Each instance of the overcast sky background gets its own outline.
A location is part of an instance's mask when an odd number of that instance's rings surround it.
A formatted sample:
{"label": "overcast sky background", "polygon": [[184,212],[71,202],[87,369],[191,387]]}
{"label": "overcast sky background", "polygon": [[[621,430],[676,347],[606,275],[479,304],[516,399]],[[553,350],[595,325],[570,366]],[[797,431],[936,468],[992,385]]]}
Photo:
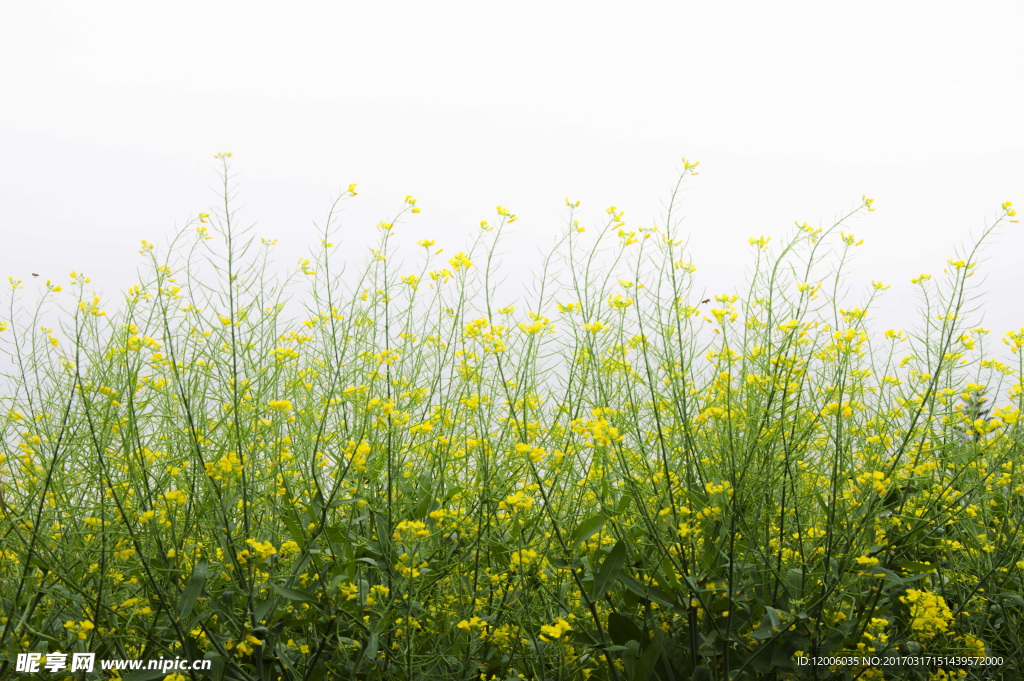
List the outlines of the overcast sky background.
{"label": "overcast sky background", "polygon": [[[876,315],[875,328],[908,327],[917,303],[909,278],[923,272],[939,274],[955,247],[994,218],[1006,199],[1024,208],[1023,3],[369,3],[3,3],[0,19],[0,274],[21,277],[33,291],[32,271],[66,285],[69,270],[84,271],[110,296],[135,282],[139,239],[160,242],[214,200],[215,152],[231,150],[240,185],[241,218],[263,236],[279,239],[278,262],[287,269],[318,237],[312,221],[322,221],[333,195],[357,181],[360,195],[347,204],[341,235],[358,261],[377,221],[393,216],[409,193],[424,210],[398,230],[403,239],[434,238],[451,253],[502,203],[520,216],[508,238],[506,266],[518,273],[540,262],[535,249],[563,227],[565,197],[581,200],[583,224],[596,225],[613,203],[633,228],[656,222],[683,155],[702,164],[686,195],[684,230],[701,285],[710,293],[733,292],[743,286],[752,235],[784,236],[796,220],[825,225],[867,193],[878,209],[849,229],[864,240],[851,281],[857,301],[874,278],[893,284]],[[987,251],[985,322],[997,335],[1024,324],[1024,228],[1010,224]]]}

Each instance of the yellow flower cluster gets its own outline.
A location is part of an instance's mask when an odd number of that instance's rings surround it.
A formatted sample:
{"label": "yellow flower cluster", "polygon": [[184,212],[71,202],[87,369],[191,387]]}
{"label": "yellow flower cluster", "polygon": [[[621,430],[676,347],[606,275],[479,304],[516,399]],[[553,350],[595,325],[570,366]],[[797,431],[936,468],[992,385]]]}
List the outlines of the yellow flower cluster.
{"label": "yellow flower cluster", "polygon": [[272,556],[277,554],[278,552],[271,542],[261,542],[249,537],[246,541],[246,543],[253,548],[253,553],[259,557],[262,561],[267,562]]}
{"label": "yellow flower cluster", "polygon": [[397,566],[398,571],[404,576],[410,578],[416,578],[421,576],[423,570],[427,568],[428,564],[426,561],[418,562],[418,554],[415,553],[410,556],[407,552],[400,554]]}
{"label": "yellow flower cluster", "polygon": [[911,606],[912,630],[917,633],[921,640],[926,641],[939,634],[946,633],[952,620],[952,614],[943,597],[930,592],[913,589],[907,589],[907,596],[900,596],[900,601]]}
{"label": "yellow flower cluster", "polygon": [[572,630],[571,626],[563,618],[559,617],[554,620],[554,625],[543,625],[541,628],[542,634],[539,638],[547,643],[550,640],[558,640],[565,636],[568,632]]}
{"label": "yellow flower cluster", "polygon": [[472,263],[469,257],[466,253],[460,251],[448,261],[453,269],[457,271],[470,268]]}
{"label": "yellow flower cluster", "polygon": [[77,639],[84,640],[88,638],[88,633],[95,628],[94,624],[90,621],[79,621],[67,620],[63,626],[71,633],[77,635]]}
{"label": "yellow flower cluster", "polygon": [[240,475],[242,471],[241,463],[236,453],[229,451],[224,454],[216,463],[206,462],[205,467],[207,476],[219,481],[223,480],[227,477],[234,475]]}
{"label": "yellow flower cluster", "polygon": [[539,446],[522,443],[517,443],[515,447],[516,452],[527,456],[533,463],[540,463],[543,459],[546,452],[544,448]]}
{"label": "yellow flower cluster", "polygon": [[522,570],[538,559],[538,553],[531,549],[522,549],[512,553],[510,557],[510,567],[515,570]]}
{"label": "yellow flower cluster", "polygon": [[426,527],[425,523],[421,521],[413,521],[403,520],[398,525],[394,534],[394,539],[401,541],[402,540],[410,541],[427,537],[429,536],[430,532]]}
{"label": "yellow flower cluster", "polygon": [[986,658],[986,653],[984,642],[969,634],[965,634],[964,638],[964,642],[971,656],[978,658]]}
{"label": "yellow flower cluster", "polygon": [[168,505],[172,504],[176,504],[179,506],[184,506],[187,502],[187,497],[184,491],[180,490],[171,490],[162,495]]}
{"label": "yellow flower cluster", "polygon": [[536,313],[530,312],[529,315],[531,321],[528,323],[520,323],[519,327],[522,332],[531,335],[542,333],[555,333],[554,325],[550,323],[550,319],[542,316]]}
{"label": "yellow flower cluster", "polygon": [[480,629],[485,633],[488,625],[487,621],[473,615],[469,620],[462,619],[456,626],[459,629],[467,633],[471,633],[474,628]]}
{"label": "yellow flower cluster", "polygon": [[525,495],[520,491],[506,497],[503,501],[499,502],[499,508],[503,510],[507,510],[513,513],[525,510],[529,510],[534,504],[534,498]]}

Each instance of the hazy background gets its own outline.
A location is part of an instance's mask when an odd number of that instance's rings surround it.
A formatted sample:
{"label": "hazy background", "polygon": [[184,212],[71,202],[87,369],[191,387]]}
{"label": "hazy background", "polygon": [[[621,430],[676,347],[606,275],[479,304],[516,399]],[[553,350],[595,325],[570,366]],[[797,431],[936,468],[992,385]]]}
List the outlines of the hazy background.
{"label": "hazy background", "polygon": [[[333,196],[353,181],[361,194],[347,204],[342,236],[358,260],[376,222],[394,215],[406,194],[416,195],[423,212],[398,229],[410,241],[434,237],[450,254],[502,203],[518,214],[505,262],[517,274],[537,263],[536,245],[547,245],[565,217],[564,197],[582,201],[584,225],[596,225],[610,204],[622,208],[632,229],[656,221],[682,155],[702,162],[686,196],[685,227],[702,286],[711,294],[741,289],[749,259],[748,236],[786,234],[795,220],[824,224],[868,194],[878,210],[850,227],[863,239],[852,284],[863,291],[873,278],[891,283],[875,327],[906,326],[917,302],[908,279],[922,272],[939,273],[954,247],[996,215],[1002,201],[1015,200],[1024,215],[1022,3],[468,3],[204,3],[3,3],[0,16],[0,275],[21,277],[33,291],[32,271],[66,285],[69,270],[85,271],[109,297],[134,282],[139,239],[159,242],[216,199],[214,152],[231,150],[240,183],[243,222],[257,223],[257,234],[279,239],[278,261],[285,269],[318,240],[312,221],[322,219]],[[986,323],[997,335],[1024,324],[1023,225],[1010,225],[987,252]]]}

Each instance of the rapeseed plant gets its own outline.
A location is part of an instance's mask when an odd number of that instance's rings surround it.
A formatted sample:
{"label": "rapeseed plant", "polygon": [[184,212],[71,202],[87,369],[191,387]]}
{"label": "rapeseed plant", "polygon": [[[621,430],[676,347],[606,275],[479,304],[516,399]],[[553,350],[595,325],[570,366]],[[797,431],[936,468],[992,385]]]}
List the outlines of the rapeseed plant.
{"label": "rapeseed plant", "polygon": [[[862,241],[846,231],[853,219],[876,209],[867,196],[832,225],[749,239],[754,267],[743,296],[725,292],[700,301],[678,226],[680,190],[698,165],[686,160],[659,225],[632,228],[620,208],[609,207],[598,230],[579,225],[579,202],[566,201],[566,226],[544,260],[536,295],[514,303],[495,299],[495,247],[516,216],[504,205],[456,255],[439,264],[435,239],[422,239],[416,271],[398,271],[395,240],[420,208],[410,195],[385,222],[361,272],[352,276],[337,262],[336,220],[341,201],[357,196],[354,183],[332,207],[318,247],[293,270],[310,294],[303,320],[286,317],[287,287],[269,276],[267,254],[274,244],[237,227],[227,154],[218,154],[225,198],[220,209],[201,213],[166,249],[142,241],[146,272],[116,310],[91,291],[89,277],[72,271],[67,291],[50,282],[35,313],[19,313],[21,282],[13,278],[0,334],[10,359],[2,406],[3,450],[0,454],[0,675],[19,652],[92,651],[105,658],[177,656],[211,659],[215,679],[706,679],[839,677],[941,679],[1010,672],[1021,658],[1024,558],[1021,426],[1024,329],[1006,334],[1007,358],[986,353],[987,330],[971,326],[969,301],[980,247],[1015,212],[1008,201],[978,240],[949,259],[942,275],[914,277],[926,300],[920,327],[875,333],[866,323],[888,285],[876,282],[855,301],[839,299],[844,266]],[[820,665],[819,659],[899,655],[918,662]],[[54,304],[66,310],[59,333],[40,321]],[[984,666],[923,661],[923,655],[986,661]]]}

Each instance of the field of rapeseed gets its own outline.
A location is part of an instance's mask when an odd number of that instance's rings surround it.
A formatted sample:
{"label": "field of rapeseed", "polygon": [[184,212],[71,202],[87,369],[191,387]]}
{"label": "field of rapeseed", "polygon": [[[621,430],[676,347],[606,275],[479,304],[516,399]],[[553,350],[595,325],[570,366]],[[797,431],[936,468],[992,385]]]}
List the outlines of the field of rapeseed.
{"label": "field of rapeseed", "polygon": [[[232,211],[228,154],[221,154],[225,199],[218,212],[200,214],[166,249],[142,242],[147,275],[108,309],[83,274],[71,273],[70,283],[48,282],[40,307],[24,310],[18,280],[12,279],[0,335],[8,359],[0,413],[0,678],[13,678],[17,653],[94,652],[99,658],[209,658],[210,672],[134,673],[124,679],[306,681],[358,679],[686,680],[820,678],[1016,678],[1024,632],[1024,478],[1020,423],[1024,329],[1001,336],[971,324],[971,294],[980,243],[1016,215],[1008,202],[968,248],[918,278],[923,313],[911,329],[883,330],[865,326],[885,284],[845,301],[843,279],[859,240],[847,231],[849,219],[873,210],[868,198],[831,227],[796,226],[783,239],[752,238],[745,294],[699,299],[677,233],[678,193],[697,164],[686,162],[662,225],[634,229],[613,206],[600,233],[582,228],[568,199],[566,229],[544,260],[534,293],[511,305],[495,298],[494,250],[515,216],[503,206],[454,257],[423,239],[417,266],[399,270],[392,257],[418,202],[409,196],[399,214],[378,225],[379,240],[364,269],[343,271],[332,219],[317,250],[293,273],[304,293],[286,306],[289,289],[267,271],[269,244],[238,229]],[[37,678],[119,678],[118,672],[43,672]]]}

